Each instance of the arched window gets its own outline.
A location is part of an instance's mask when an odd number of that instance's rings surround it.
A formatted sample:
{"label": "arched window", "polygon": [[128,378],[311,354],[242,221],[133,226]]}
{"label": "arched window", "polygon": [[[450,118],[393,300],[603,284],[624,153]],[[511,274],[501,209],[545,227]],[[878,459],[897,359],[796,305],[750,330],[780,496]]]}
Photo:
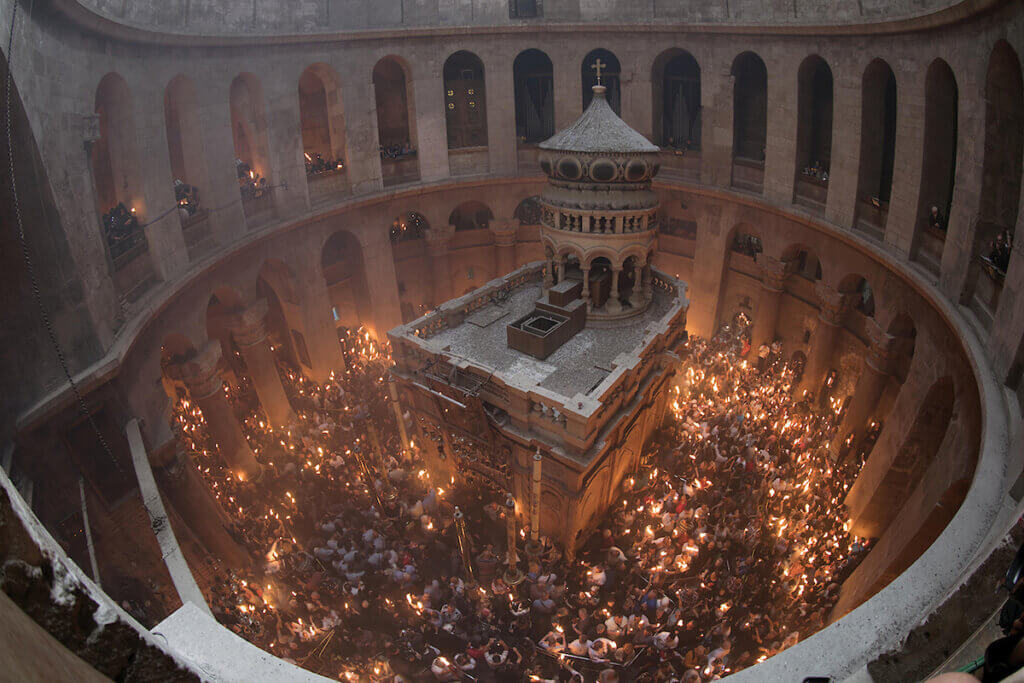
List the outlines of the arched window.
{"label": "arched window", "polygon": [[487,127],[484,68],[480,59],[472,53],[465,51],[459,51],[450,56],[445,63],[443,71],[444,80],[448,149],[472,147],[482,147],[487,145]]}
{"label": "arched window", "polygon": [[520,143],[533,144],[545,140],[554,134],[554,114],[553,69],[551,61],[545,53],[535,49],[530,49],[522,52],[517,56],[513,64],[516,114],[516,131],[517,139]]}
{"label": "arched window", "polygon": [[324,64],[316,64],[307,68],[300,77],[298,86],[301,132],[309,193],[312,201],[342,192],[348,187],[345,181],[346,157],[345,126],[339,79],[334,70]]}
{"label": "arched window", "polygon": [[620,62],[614,54],[608,50],[599,48],[588,53],[581,64],[582,94],[582,105],[584,110],[589,106],[593,96],[592,87],[597,84],[597,71],[594,67],[600,62],[601,66],[601,84],[607,88],[606,98],[611,108],[616,114],[621,116],[620,74],[621,70]]}
{"label": "arched window", "polygon": [[393,219],[389,234],[391,241],[395,243],[419,239],[425,236],[425,232],[431,227],[425,217],[415,211],[410,211]]}
{"label": "arched window", "polygon": [[382,167],[383,181],[386,186],[419,180],[419,168],[416,149],[416,131],[412,124],[414,107],[408,91],[409,71],[396,57],[386,57],[377,62],[372,75],[375,95],[378,135]]}
{"label": "arched window", "polygon": [[699,65],[690,53],[679,49],[671,49],[661,54],[655,62],[652,81],[653,89],[653,106],[655,138],[662,147],[686,150],[699,150],[701,146],[701,85]]}
{"label": "arched window", "polygon": [[892,186],[897,112],[897,86],[895,77],[889,65],[884,60],[876,59],[865,70],[862,85],[861,134],[860,163],[856,227],[881,240],[884,232]]}
{"label": "arched window", "polygon": [[798,120],[797,133],[795,199],[814,208],[823,210],[827,200],[828,181],[831,167],[831,154],[833,111],[833,76],[828,64],[819,56],[813,55],[803,60],[798,73]]}
{"label": "arched window", "polygon": [[918,220],[911,248],[911,258],[923,264],[936,275],[939,271],[952,200],[955,177],[958,129],[958,88],[952,71],[945,61],[937,59],[929,66],[925,84],[925,115],[924,142],[918,210]]}
{"label": "arched window", "polygon": [[980,258],[972,259],[963,301],[971,306],[986,327],[990,326],[996,310],[1013,251],[1014,230],[1019,214],[1022,167],[1024,160],[1024,87],[1018,55],[1004,40],[996,44],[990,58],[985,87],[985,127],[984,156],[979,215],[972,253]]}
{"label": "arched window", "polygon": [[757,162],[764,162],[766,134],[767,100],[767,73],[765,65],[759,56],[751,52],[745,52],[737,57],[733,64],[732,73],[734,80],[734,120],[733,153],[734,158],[740,158]]}
{"label": "arched window", "polygon": [[267,125],[262,86],[258,78],[252,74],[244,73],[235,78],[230,87],[230,106],[237,175],[247,221],[272,211],[272,184],[268,150]]}
{"label": "arched window", "polygon": [[117,74],[111,73],[104,77],[97,88],[95,106],[99,121],[99,138],[91,145],[91,160],[98,212],[101,216],[107,247],[116,268],[132,260],[147,248],[143,229],[145,210],[136,143],[136,133],[132,98],[126,82]]}
{"label": "arched window", "polygon": [[202,127],[199,116],[197,96],[193,82],[187,76],[176,76],[165,88],[164,107],[168,149],[176,199],[186,244],[190,257],[194,258],[214,245],[205,220],[210,216],[203,204],[203,192],[209,186],[205,147],[202,138]]}

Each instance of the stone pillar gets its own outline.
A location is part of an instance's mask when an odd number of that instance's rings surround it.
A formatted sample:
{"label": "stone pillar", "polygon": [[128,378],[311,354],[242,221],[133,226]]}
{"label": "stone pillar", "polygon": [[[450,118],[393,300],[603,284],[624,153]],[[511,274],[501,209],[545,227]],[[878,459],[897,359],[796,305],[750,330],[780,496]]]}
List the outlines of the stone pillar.
{"label": "stone pillar", "polygon": [[199,187],[202,206],[210,213],[210,228],[216,242],[221,245],[234,244],[246,231],[246,221],[242,205],[236,169],[228,88],[226,83],[216,87],[212,85],[196,89],[200,99],[198,119],[200,123],[198,132],[202,137],[207,166],[209,187]]}
{"label": "stone pillar", "polygon": [[837,60],[830,64],[834,75],[833,124],[830,181],[825,215],[828,220],[841,226],[848,227],[853,225],[859,176],[861,133],[861,101],[863,68],[856,63]]}
{"label": "stone pillar", "polygon": [[644,264],[637,260],[634,270],[634,283],[630,298],[630,303],[634,308],[638,308],[642,306],[645,300],[644,286],[643,279]]}
{"label": "stone pillar", "polygon": [[912,371],[904,384],[887,416],[881,432],[856,480],[849,490],[844,501],[850,519],[853,523],[852,531],[859,536],[876,537],[880,535],[891,520],[889,513],[892,503],[889,499],[894,491],[890,485],[893,475],[898,476],[907,472],[913,467],[913,453],[904,454],[904,448],[913,429],[929,387],[934,381],[931,368],[918,365],[919,371]]}
{"label": "stone pillar", "polygon": [[586,303],[586,308],[588,313],[592,311],[592,306],[589,277],[590,271],[589,265],[585,267],[581,267],[583,278],[583,284],[581,297]]}
{"label": "stone pillar", "polygon": [[500,278],[516,269],[516,241],[517,225],[514,219],[491,222],[490,229],[494,237],[496,256],[496,275]]}
{"label": "stone pillar", "polygon": [[267,94],[265,105],[267,113],[268,154],[271,172],[270,181],[274,187],[273,196],[278,218],[284,220],[309,212],[309,201],[301,133],[301,117],[298,99],[298,90],[294,81],[283,76],[279,78],[265,79]]}
{"label": "stone pillar", "polygon": [[884,240],[890,251],[905,259],[909,255],[915,232],[922,223],[918,211],[925,143],[924,138],[925,78],[902,78],[908,75],[904,72],[896,74],[900,85],[897,101],[897,116],[895,136],[894,162],[890,203],[885,228]]}
{"label": "stone pillar", "polygon": [[791,203],[793,199],[796,168],[796,140],[798,120],[798,80],[799,60],[778,57],[770,54],[765,56],[768,74],[786,74],[790,77],[767,77],[767,104],[764,197],[783,205]]}
{"label": "stone pillar", "polygon": [[710,56],[711,62],[705,71],[702,62],[702,87],[707,96],[701,109],[702,125],[701,183],[725,187],[730,184],[732,164],[733,112],[733,90],[734,78],[731,73],[731,65],[735,55],[724,50],[714,50]]}
{"label": "stone pillar", "polygon": [[555,130],[562,130],[572,124],[582,114],[582,86],[580,61],[581,57],[576,51],[566,50],[552,54],[553,66],[553,94],[554,98]]}
{"label": "stone pillar", "polygon": [[556,256],[557,270],[557,280],[556,284],[563,282],[565,277],[566,257],[564,256]]}
{"label": "stone pillar", "polygon": [[449,246],[454,233],[450,226],[446,228],[431,228],[427,233],[428,248],[433,266],[434,278],[433,282],[434,306],[438,307],[453,297],[452,287],[450,261],[448,253]]}
{"label": "stone pillar", "polygon": [[432,60],[421,60],[413,64],[414,76],[411,88],[414,104],[416,140],[421,179],[424,183],[443,179],[450,176],[449,166],[442,66],[443,55]]}
{"label": "stone pillar", "polygon": [[613,264],[612,269],[612,279],[609,297],[606,306],[607,311],[612,314],[616,314],[622,311],[622,305],[619,296],[619,281],[622,268],[622,264]]}
{"label": "stone pillar", "polygon": [[259,400],[269,420],[274,427],[285,427],[294,414],[281,380],[273,353],[267,340],[266,318],[268,307],[267,299],[260,299],[256,303],[236,315],[231,325],[233,339],[238,345]]}
{"label": "stone pillar", "polygon": [[182,377],[191,398],[200,408],[210,433],[217,445],[222,458],[235,474],[246,480],[256,480],[261,473],[261,467],[242,432],[240,424],[224,393],[222,380],[217,371],[217,366],[221,356],[220,343],[211,341],[206,343],[196,357],[186,362],[182,370]]}
{"label": "stone pillar", "polygon": [[836,342],[847,309],[845,296],[836,290],[820,283],[816,286],[816,294],[821,307],[818,319],[818,325],[812,337],[808,357],[801,384],[801,389],[809,390],[817,397],[826,373],[831,365]]}
{"label": "stone pillar", "polygon": [[512,62],[515,54],[506,54],[507,50],[498,46],[492,54],[480,54],[485,66],[486,84],[485,91],[488,139],[488,159],[491,176],[512,176],[516,174],[517,158],[514,89]]}
{"label": "stone pillar", "polygon": [[839,430],[841,436],[853,431],[855,439],[859,440],[864,434],[864,426],[876,408],[888,381],[895,339],[887,334],[872,318],[868,318],[865,328],[868,336],[868,348],[864,358],[864,364],[857,381],[850,404]]}
{"label": "stone pillar", "polygon": [[753,324],[751,345],[755,350],[763,343],[770,344],[775,338],[779,309],[784,288],[784,282],[789,273],[787,264],[779,259],[762,255],[759,260],[762,268],[762,281],[758,301],[756,313]]}
{"label": "stone pillar", "polygon": [[162,93],[150,92],[139,98],[140,105],[137,125],[139,148],[139,160],[146,159],[149,163],[140,163],[137,167],[141,175],[140,182],[144,200],[142,221],[146,222],[145,233],[154,268],[159,277],[166,281],[172,279],[187,267],[189,259],[177,206],[170,164]]}
{"label": "stone pillar", "polygon": [[[364,194],[383,190],[382,170],[377,129],[376,102],[372,78],[365,78],[366,73],[372,74],[373,64],[362,66],[360,71],[353,73],[351,78],[343,78],[341,94],[344,105],[346,137],[346,152],[348,167],[346,171],[351,189],[353,194]],[[341,65],[336,70],[340,73],[345,73],[349,65]]]}
{"label": "stone pillar", "polygon": [[543,288],[546,293],[554,284],[554,259],[546,257],[547,266],[543,275]]}
{"label": "stone pillar", "polygon": [[197,470],[190,453],[180,447],[170,451],[165,463],[154,463],[153,471],[162,493],[169,499],[171,504],[198,539],[210,553],[231,568],[247,567],[252,564],[252,557],[231,536],[227,530],[230,520]]}

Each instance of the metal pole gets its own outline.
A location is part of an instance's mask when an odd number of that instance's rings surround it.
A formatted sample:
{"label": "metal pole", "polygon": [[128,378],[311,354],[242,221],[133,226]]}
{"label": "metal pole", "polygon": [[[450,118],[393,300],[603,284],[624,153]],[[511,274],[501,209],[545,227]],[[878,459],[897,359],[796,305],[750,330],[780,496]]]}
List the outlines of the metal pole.
{"label": "metal pole", "polygon": [[534,544],[539,544],[540,528],[541,475],[542,471],[542,461],[543,457],[539,448],[539,446],[533,456],[532,481],[531,514],[531,539]]}
{"label": "metal pole", "polygon": [[410,449],[410,442],[397,392],[396,383],[392,378],[388,383],[388,387],[390,399],[398,427],[403,447],[406,451]]}
{"label": "metal pole", "polygon": [[458,506],[455,506],[454,518],[456,530],[456,534],[460,552],[464,565],[467,577],[470,583],[475,584],[475,579],[473,571],[468,541],[466,535],[464,514]]}

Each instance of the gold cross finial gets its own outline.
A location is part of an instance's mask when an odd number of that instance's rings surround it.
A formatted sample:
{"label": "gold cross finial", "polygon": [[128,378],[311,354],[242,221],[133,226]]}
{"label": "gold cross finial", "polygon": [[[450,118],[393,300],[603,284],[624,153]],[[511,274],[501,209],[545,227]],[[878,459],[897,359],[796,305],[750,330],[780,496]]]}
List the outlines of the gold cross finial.
{"label": "gold cross finial", "polygon": [[602,62],[599,56],[591,67],[596,72],[597,84],[601,85],[602,68],[603,69],[607,68],[608,65]]}

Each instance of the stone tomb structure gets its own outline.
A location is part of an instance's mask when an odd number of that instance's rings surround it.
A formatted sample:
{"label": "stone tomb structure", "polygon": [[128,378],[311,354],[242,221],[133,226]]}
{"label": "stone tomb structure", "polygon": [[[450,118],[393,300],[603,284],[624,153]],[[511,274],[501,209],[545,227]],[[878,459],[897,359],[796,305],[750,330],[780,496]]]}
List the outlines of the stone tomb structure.
{"label": "stone tomb structure", "polygon": [[513,493],[524,511],[528,500],[531,533],[549,535],[572,552],[615,499],[623,478],[640,463],[648,437],[662,422],[678,356],[673,352],[685,339],[686,300],[684,283],[651,269],[649,261],[655,242],[658,201],[649,184],[657,169],[657,148],[615,115],[605,99],[605,88],[597,85],[590,106],[574,124],[542,144],[541,165],[549,180],[542,198],[542,236],[546,259],[526,265],[390,333],[401,407],[413,415],[419,444],[425,447],[436,481],[468,476]]}

